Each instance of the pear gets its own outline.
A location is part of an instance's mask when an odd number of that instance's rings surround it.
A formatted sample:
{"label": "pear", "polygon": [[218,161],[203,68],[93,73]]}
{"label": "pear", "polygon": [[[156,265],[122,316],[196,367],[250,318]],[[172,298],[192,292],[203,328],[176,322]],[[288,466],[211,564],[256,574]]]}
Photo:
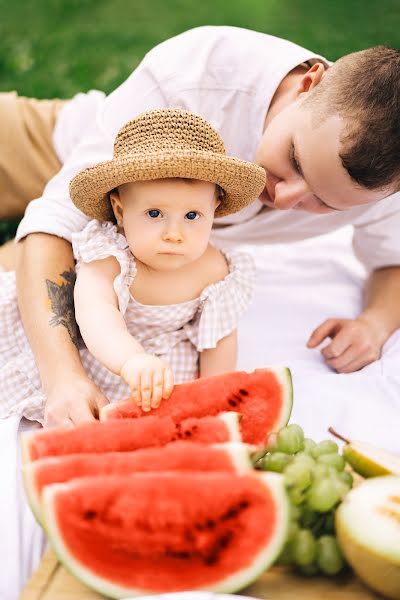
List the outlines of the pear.
{"label": "pear", "polygon": [[400,600],[400,477],[392,476],[385,476],[366,480],[347,494],[336,512],[335,524],[338,542],[345,557],[358,576],[374,590],[393,600]]}
{"label": "pear", "polygon": [[354,440],[349,440],[343,437],[330,427],[329,432],[346,443],[342,450],[343,456],[355,472],[366,478],[384,475],[400,475],[400,457],[376,447],[368,443]]}

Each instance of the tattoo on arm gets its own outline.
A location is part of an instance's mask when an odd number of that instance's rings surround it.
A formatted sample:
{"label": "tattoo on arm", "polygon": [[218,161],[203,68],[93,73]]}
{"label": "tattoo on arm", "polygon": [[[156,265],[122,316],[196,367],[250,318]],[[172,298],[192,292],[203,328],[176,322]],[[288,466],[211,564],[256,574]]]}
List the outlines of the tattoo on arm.
{"label": "tattoo on arm", "polygon": [[76,279],[76,273],[71,267],[68,271],[64,271],[60,276],[66,281],[59,284],[46,278],[46,283],[48,292],[48,296],[51,302],[51,308],[54,315],[50,321],[50,325],[54,327],[60,325],[64,326],[67,330],[75,346],[79,349],[79,339],[80,337],[78,327],[75,319],[74,300],[74,287]]}

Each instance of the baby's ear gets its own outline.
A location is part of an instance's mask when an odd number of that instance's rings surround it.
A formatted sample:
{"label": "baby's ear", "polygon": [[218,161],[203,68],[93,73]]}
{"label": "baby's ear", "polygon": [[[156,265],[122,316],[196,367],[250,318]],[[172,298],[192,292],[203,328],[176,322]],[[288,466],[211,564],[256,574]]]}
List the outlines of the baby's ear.
{"label": "baby's ear", "polygon": [[216,187],[216,208],[222,203],[225,197],[225,190],[218,185]]}
{"label": "baby's ear", "polygon": [[110,203],[114,213],[115,219],[118,225],[122,225],[122,221],[123,213],[122,204],[118,188],[115,188],[108,193]]}

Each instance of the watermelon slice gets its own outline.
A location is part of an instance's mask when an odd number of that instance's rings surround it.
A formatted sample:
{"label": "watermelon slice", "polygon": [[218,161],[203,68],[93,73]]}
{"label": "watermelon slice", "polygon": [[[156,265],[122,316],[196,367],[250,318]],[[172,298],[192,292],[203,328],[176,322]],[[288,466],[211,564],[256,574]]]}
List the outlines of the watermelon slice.
{"label": "watermelon slice", "polygon": [[62,563],[79,579],[102,594],[116,599],[151,593],[174,592],[186,590],[205,590],[217,592],[234,592],[247,586],[275,560],[286,540],[289,510],[282,476],[274,473],[244,474],[221,472],[186,472],[184,477],[179,472],[164,472],[114,476],[87,477],[45,487],[43,495],[43,513],[50,542]]}
{"label": "watermelon slice", "polygon": [[[293,392],[291,375],[289,369],[283,368],[258,369],[251,373],[243,372],[234,372],[195,380],[191,382],[176,385],[170,397],[162,402],[159,408],[151,413],[161,417],[170,416],[176,424],[189,417],[203,417],[207,415],[215,415],[223,411],[239,411],[242,415],[240,426],[244,442],[261,446],[267,444],[269,434],[280,429],[286,425],[291,413]],[[141,417],[149,415],[130,400],[111,404],[102,408],[100,416],[100,420],[120,419],[128,417]]]}
{"label": "watermelon slice", "polygon": [[85,423],[76,427],[58,427],[23,433],[21,437],[23,463],[30,462],[46,457],[80,453],[126,452],[146,447],[165,445],[170,442],[183,439],[206,444],[208,443],[241,442],[239,427],[239,413],[228,413],[213,417],[208,417],[201,419],[187,419],[176,425],[170,417],[151,417],[136,419],[128,419],[123,421],[113,420],[104,423],[100,422]]}
{"label": "watermelon slice", "polygon": [[42,522],[41,507],[41,498],[44,487],[51,484],[64,482],[81,477],[97,475],[126,475],[142,471],[155,471],[159,472],[180,470],[187,471],[234,471],[242,473],[252,469],[252,463],[249,456],[250,447],[241,443],[230,443],[209,445],[188,441],[175,441],[161,448],[157,447],[140,449],[132,452],[109,452],[101,454],[91,453],[74,454],[45,458],[25,464],[23,468],[23,479],[29,503],[38,521]]}

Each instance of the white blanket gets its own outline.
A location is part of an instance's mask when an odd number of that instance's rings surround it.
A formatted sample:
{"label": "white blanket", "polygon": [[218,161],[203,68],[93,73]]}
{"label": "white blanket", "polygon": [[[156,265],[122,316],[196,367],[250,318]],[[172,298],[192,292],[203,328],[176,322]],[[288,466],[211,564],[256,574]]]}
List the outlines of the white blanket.
{"label": "white blanket", "polygon": [[[307,435],[316,439],[325,438],[329,424],[344,435],[369,441],[400,454],[400,437],[398,433],[400,421],[400,337],[397,333],[387,342],[381,360],[354,374],[338,375],[325,366],[319,351],[306,349],[305,344],[312,330],[327,317],[355,317],[360,309],[365,273],[350,251],[350,228],[331,235],[294,244],[247,248],[255,255],[258,268],[258,283],[254,302],[241,324],[239,332],[239,368],[249,370],[278,363],[292,368],[294,387],[294,402],[292,421],[302,425]],[[17,438],[18,423],[16,419],[0,420],[0,475],[1,479],[0,546],[0,600],[15,600],[31,571],[38,563],[44,544],[44,539],[25,502],[18,473]]]}

